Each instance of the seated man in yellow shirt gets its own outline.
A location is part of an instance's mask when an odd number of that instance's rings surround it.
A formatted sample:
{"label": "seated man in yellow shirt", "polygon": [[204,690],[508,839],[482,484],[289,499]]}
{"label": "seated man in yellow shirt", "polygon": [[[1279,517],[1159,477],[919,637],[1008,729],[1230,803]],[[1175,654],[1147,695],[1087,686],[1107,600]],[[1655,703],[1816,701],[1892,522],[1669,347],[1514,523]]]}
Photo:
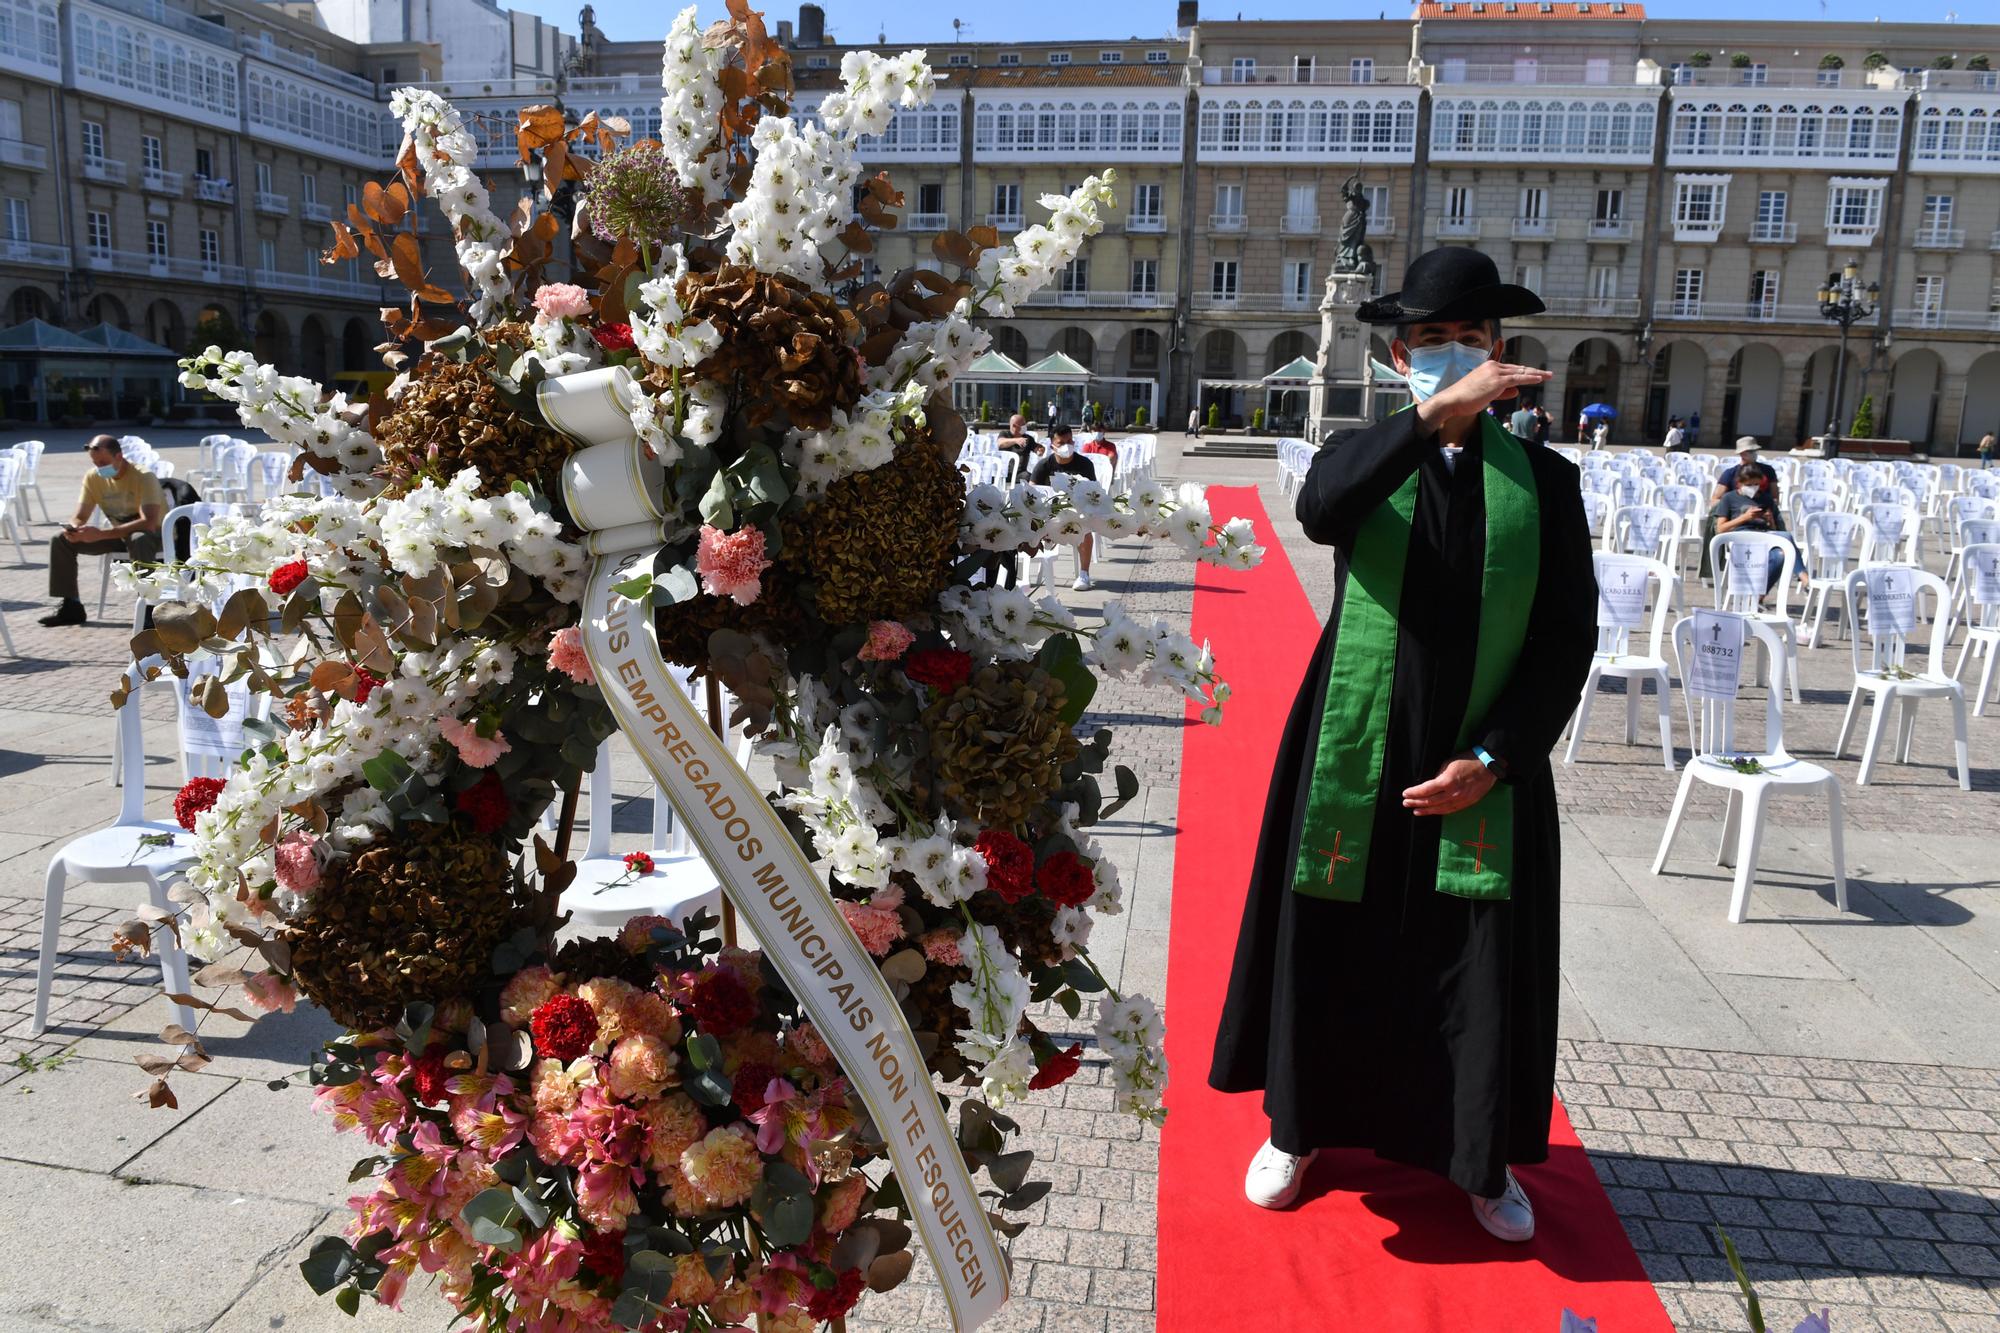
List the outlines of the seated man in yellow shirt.
{"label": "seated man in yellow shirt", "polygon": [[[78,555],[123,550],[135,561],[156,561],[161,555],[161,526],[166,506],[159,479],[126,461],[117,438],[103,433],[93,438],[87,447],[93,470],[85,475],[75,515],[50,542],[50,595],[60,599],[58,608],[40,621],[46,626],[80,625],[88,618],[78,592]],[[111,525],[107,527],[86,527],[94,511],[101,509]]]}

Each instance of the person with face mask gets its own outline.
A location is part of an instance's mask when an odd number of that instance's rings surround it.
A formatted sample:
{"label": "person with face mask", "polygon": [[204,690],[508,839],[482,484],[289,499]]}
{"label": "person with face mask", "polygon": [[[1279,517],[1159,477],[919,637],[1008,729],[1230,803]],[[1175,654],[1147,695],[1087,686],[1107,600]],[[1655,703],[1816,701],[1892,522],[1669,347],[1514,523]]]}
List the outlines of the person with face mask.
{"label": "person with face mask", "polygon": [[[79,595],[77,565],[79,554],[124,550],[134,561],[157,561],[161,553],[160,525],[165,514],[165,500],[159,479],[127,462],[116,437],[100,433],[86,446],[93,469],[85,474],[75,514],[49,542],[49,592],[60,601],[56,611],[40,619],[43,625],[53,627],[84,624],[89,619]],[[101,509],[111,524],[103,528],[87,526],[93,514]]]}
{"label": "person with face mask", "polygon": [[[1755,462],[1746,462],[1731,469],[1733,486],[1716,501],[1711,513],[1716,534],[1740,531],[1776,535],[1789,545],[1793,540],[1785,530],[1783,517],[1776,503],[1775,480],[1767,469]],[[1784,554],[1774,547],[1768,554],[1767,595],[1782,575]]]}
{"label": "person with face mask", "polygon": [[[1095,480],[1097,476],[1095,465],[1076,449],[1072,429],[1064,422],[1052,428],[1051,449],[1032,466],[1029,479],[1035,485],[1049,485],[1054,474],[1059,472]],[[1077,549],[1078,573],[1072,585],[1074,590],[1087,590],[1093,586],[1090,572],[1094,541],[1093,536],[1086,536]]]}
{"label": "person with face mask", "polygon": [[1557,1038],[1559,825],[1549,754],[1576,704],[1595,646],[1596,587],[1577,468],[1558,453],[1523,444],[1486,410],[1546,384],[1550,372],[1507,362],[1499,322],[1545,309],[1533,291],[1501,282],[1492,259],[1470,248],[1443,247],[1415,259],[1399,291],[1361,304],[1358,319],[1396,328],[1390,353],[1416,405],[1320,449],[1300,487],[1296,513],[1307,539],[1336,548],[1331,617],[1310,662],[1279,747],[1208,1081],[1221,1092],[1261,1091],[1271,1130],[1246,1173],[1246,1196],[1268,1209],[1291,1205],[1319,1151],[1354,1147],[1446,1177],[1467,1192],[1476,1225],[1509,1242],[1533,1237],[1534,1209],[1510,1167],[1547,1160]]}

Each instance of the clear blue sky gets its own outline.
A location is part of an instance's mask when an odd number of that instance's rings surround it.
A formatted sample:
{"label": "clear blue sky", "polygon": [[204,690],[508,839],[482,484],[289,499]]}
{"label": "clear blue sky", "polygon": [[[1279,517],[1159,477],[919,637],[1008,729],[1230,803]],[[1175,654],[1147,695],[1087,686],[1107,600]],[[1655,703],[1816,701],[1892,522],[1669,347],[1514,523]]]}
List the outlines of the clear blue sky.
{"label": "clear blue sky", "polygon": [[[885,31],[892,42],[942,45],[952,41],[954,17],[967,23],[970,37],[982,41],[1157,37],[1171,29],[1175,0],[1108,0],[1082,4],[1067,0],[823,0],[832,32],[842,41],[866,41]],[[1994,0],[1781,0],[1766,0],[1752,8],[1757,19],[1821,20],[1942,22],[1955,10],[1962,22],[1999,19]],[[1406,0],[1388,5],[1320,0],[1202,0],[1203,14],[1210,18],[1369,18],[1385,12],[1392,17],[1408,17],[1414,6]],[[662,36],[678,0],[594,0],[597,25],[615,40]],[[1646,5],[1650,16],[1659,18],[1745,18],[1744,0],[1664,0]],[[501,0],[543,16],[573,32],[582,0]],[[765,0],[768,20],[796,19],[797,0]],[[721,0],[700,0],[704,22],[726,13]]]}

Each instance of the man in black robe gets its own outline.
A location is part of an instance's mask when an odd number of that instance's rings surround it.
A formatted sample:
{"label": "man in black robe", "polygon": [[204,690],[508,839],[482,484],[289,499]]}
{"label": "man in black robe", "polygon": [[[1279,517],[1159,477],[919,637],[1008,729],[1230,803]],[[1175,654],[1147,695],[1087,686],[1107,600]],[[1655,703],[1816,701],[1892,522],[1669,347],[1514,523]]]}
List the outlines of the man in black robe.
{"label": "man in black robe", "polygon": [[[1531,291],[1500,283],[1491,259],[1468,248],[1441,248],[1416,259],[1400,292],[1363,304],[1362,321],[1397,326],[1391,353],[1418,404],[1320,451],[1300,489],[1296,514],[1310,540],[1337,548],[1334,606],[1281,739],[1209,1081],[1221,1092],[1262,1090],[1272,1134],[1251,1165],[1245,1192],[1266,1208],[1291,1204],[1318,1150],[1354,1146],[1444,1175],[1469,1193],[1478,1221],[1503,1240],[1531,1238],[1533,1211],[1508,1165],[1547,1159],[1557,1029],[1559,829],[1549,754],[1578,699],[1595,644],[1595,582],[1577,469],[1555,451],[1521,447],[1485,421],[1489,405],[1545,383],[1550,373],[1503,362],[1500,320],[1544,309]],[[1403,591],[1368,673],[1389,678],[1386,710],[1368,730],[1380,737],[1380,781],[1355,799],[1372,825],[1356,901],[1312,896],[1299,861],[1341,869],[1307,828],[1316,768],[1325,775],[1322,717],[1336,717],[1326,696],[1361,531],[1395,494],[1408,515]],[[1488,673],[1485,706],[1472,716],[1489,524],[1483,457],[1504,443],[1523,482],[1531,473],[1534,504],[1508,532],[1536,572],[1511,668]],[[1480,803],[1499,782],[1512,791],[1511,892],[1497,901],[1441,889],[1444,818]]]}

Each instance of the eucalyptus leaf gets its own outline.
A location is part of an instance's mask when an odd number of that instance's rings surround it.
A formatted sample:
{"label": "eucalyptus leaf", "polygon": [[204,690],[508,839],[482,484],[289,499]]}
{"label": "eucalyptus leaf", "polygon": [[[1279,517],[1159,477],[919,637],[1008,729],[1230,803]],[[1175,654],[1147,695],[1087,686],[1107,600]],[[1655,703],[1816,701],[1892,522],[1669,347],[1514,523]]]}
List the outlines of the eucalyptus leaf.
{"label": "eucalyptus leaf", "polygon": [[779,1248],[787,1248],[802,1244],[810,1238],[814,1222],[814,1208],[810,1195],[795,1195],[779,1199],[772,1207],[765,1219],[765,1238],[770,1245]]}
{"label": "eucalyptus leaf", "polygon": [[346,1282],[353,1272],[358,1259],[348,1242],[344,1238],[336,1236],[322,1236],[317,1240],[300,1266],[301,1273],[312,1290],[321,1295]]}
{"label": "eucalyptus leaf", "polygon": [[468,1224],[473,1240],[510,1253],[521,1245],[522,1235],[516,1224],[521,1215],[512,1189],[503,1187],[490,1187],[475,1195],[462,1209],[460,1216]]}

